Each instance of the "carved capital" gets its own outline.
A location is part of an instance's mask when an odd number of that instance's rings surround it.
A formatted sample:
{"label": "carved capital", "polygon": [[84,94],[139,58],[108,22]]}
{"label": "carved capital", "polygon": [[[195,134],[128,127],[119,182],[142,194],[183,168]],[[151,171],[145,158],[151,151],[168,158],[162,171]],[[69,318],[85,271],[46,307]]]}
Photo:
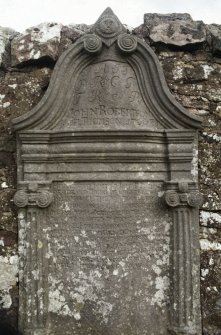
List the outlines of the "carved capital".
{"label": "carved capital", "polygon": [[53,199],[53,194],[49,190],[49,189],[51,182],[33,181],[29,182],[23,182],[19,183],[17,192],[15,193],[14,198],[14,202],[16,206],[20,207],[33,206],[37,206],[41,208],[43,208],[48,207],[51,203]]}
{"label": "carved capital", "polygon": [[128,34],[120,34],[117,41],[118,46],[120,49],[122,51],[126,53],[131,53],[135,51],[137,47],[137,41],[136,37],[133,36]]}
{"label": "carved capital", "polygon": [[195,183],[184,181],[182,182],[172,182],[166,183],[167,190],[166,190],[164,198],[167,205],[172,207],[183,206],[198,207],[202,204],[203,198],[201,194],[198,190]]}
{"label": "carved capital", "polygon": [[93,54],[100,52],[102,48],[102,42],[100,38],[97,35],[93,34],[89,34],[84,37],[84,47],[86,51],[90,53],[95,53]]}
{"label": "carved capital", "polygon": [[180,200],[179,195],[176,191],[170,190],[169,190],[165,192],[165,200],[167,204],[168,205],[172,207],[175,207],[179,205],[180,204]]}

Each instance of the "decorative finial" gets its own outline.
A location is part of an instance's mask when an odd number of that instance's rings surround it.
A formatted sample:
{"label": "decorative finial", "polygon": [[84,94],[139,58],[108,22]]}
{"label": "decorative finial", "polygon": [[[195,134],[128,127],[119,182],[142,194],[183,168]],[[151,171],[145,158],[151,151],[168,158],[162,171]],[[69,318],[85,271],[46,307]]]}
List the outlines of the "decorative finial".
{"label": "decorative finial", "polygon": [[119,20],[110,7],[109,7],[105,9],[105,10],[98,19],[94,25],[92,29],[92,30],[96,35],[100,36],[101,40],[108,46],[111,46],[113,42],[117,39],[117,36],[121,34],[126,32],[126,29]]}

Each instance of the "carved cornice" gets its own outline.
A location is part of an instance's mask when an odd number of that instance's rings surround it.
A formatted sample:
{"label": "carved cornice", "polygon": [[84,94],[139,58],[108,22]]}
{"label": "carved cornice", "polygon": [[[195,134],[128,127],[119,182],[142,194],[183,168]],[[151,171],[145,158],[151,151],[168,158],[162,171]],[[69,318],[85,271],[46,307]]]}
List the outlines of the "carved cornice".
{"label": "carved cornice", "polygon": [[18,189],[14,196],[14,201],[15,205],[22,208],[22,207],[31,206],[36,206],[42,208],[48,207],[51,203],[53,199],[53,195],[49,190],[49,189],[51,182],[33,181],[29,181],[31,182],[20,182],[18,186]]}
{"label": "carved cornice", "polygon": [[[22,158],[23,162],[70,162],[83,162],[87,161],[100,162],[114,161],[121,162],[160,162],[167,163],[166,139],[164,131],[114,131],[98,132],[94,131],[58,132],[48,133],[33,131],[25,131],[19,133],[19,139],[22,146]],[[43,167],[47,169],[45,164]]]}
{"label": "carved cornice", "polygon": [[203,198],[200,192],[199,192],[196,184],[192,182],[188,181],[182,181],[178,182],[172,182],[166,183],[166,187],[167,189],[165,192],[164,198],[167,205],[171,207],[183,206],[198,207],[202,204]]}

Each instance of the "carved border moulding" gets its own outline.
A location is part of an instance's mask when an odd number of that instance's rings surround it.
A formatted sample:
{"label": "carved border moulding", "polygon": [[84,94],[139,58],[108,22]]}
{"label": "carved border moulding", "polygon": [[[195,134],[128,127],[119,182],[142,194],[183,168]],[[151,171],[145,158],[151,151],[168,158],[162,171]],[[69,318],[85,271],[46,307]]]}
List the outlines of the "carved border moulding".
{"label": "carved border moulding", "polygon": [[169,171],[169,180],[189,179],[192,177],[191,172],[191,164],[193,157],[193,149],[196,137],[196,131],[188,130],[169,130],[165,130],[166,135],[168,155]]}
{"label": "carved border moulding", "polygon": [[19,308],[20,312],[19,327],[25,331],[25,335],[33,335],[33,326],[37,335],[45,335],[45,331],[47,316],[48,305],[47,286],[47,281],[48,261],[46,257],[48,251],[47,238],[41,234],[45,224],[45,218],[42,214],[45,208],[49,206],[53,200],[53,195],[50,191],[51,182],[45,181],[25,181],[18,184],[18,190],[15,194],[14,199],[14,203],[20,208],[19,213],[19,297]]}
{"label": "carved border moulding", "polygon": [[198,190],[196,183],[187,180],[185,181],[171,181],[165,183],[166,189],[164,197],[166,203],[172,210],[173,224],[171,238],[171,247],[172,251],[171,262],[172,277],[171,294],[171,334],[178,335],[196,335],[200,334],[200,307],[199,295],[195,293],[199,290],[199,255],[198,232],[198,222],[197,218],[198,214],[197,208],[202,204],[202,196]]}

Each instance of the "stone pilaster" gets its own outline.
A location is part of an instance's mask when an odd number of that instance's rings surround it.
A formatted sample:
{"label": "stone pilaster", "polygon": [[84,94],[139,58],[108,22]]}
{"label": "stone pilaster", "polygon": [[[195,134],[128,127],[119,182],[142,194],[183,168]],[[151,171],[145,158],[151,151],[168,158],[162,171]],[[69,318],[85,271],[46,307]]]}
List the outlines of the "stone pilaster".
{"label": "stone pilaster", "polygon": [[171,260],[171,328],[171,334],[178,335],[199,335],[200,323],[200,318],[197,303],[199,306],[199,291],[198,287],[199,275],[199,269],[195,265],[200,263],[195,261],[199,256],[197,239],[196,235],[198,230],[196,216],[196,211],[202,201],[202,197],[197,189],[197,185],[192,182],[185,181],[183,182],[170,182],[166,183],[165,201],[167,205],[171,207],[172,212],[173,224],[171,237],[171,249],[172,253]]}
{"label": "stone pilaster", "polygon": [[[18,186],[18,190],[15,194],[14,199],[14,203],[20,208],[19,215],[19,256],[20,260],[19,264],[20,298],[19,304],[20,310],[19,328],[25,330],[25,334],[29,335],[36,334],[44,334],[47,315],[47,283],[48,261],[45,256],[48,251],[47,242],[46,238],[42,238],[42,230],[44,226],[44,216],[42,210],[50,205],[53,199],[53,195],[50,191],[50,182],[36,181],[32,181],[30,182],[21,182]],[[33,327],[35,331],[33,334]]]}

